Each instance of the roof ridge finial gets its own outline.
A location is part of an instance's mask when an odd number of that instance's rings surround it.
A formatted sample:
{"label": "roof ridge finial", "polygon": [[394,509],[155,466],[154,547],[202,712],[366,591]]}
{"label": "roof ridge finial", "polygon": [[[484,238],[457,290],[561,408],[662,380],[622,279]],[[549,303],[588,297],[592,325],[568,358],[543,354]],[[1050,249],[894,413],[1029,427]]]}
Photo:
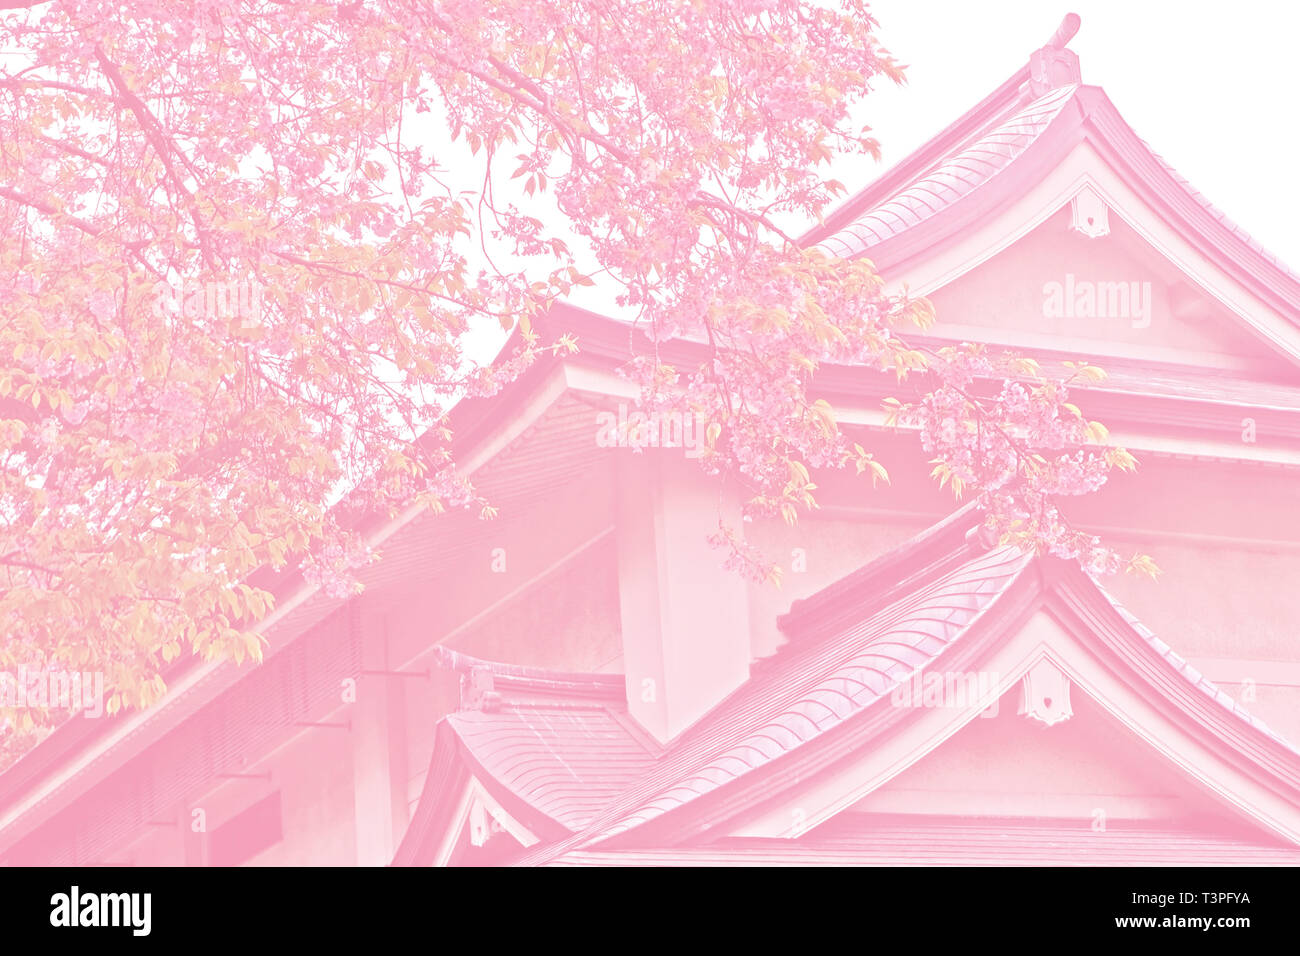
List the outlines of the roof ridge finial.
{"label": "roof ridge finial", "polygon": [[1077,34],[1081,24],[1081,19],[1079,15],[1071,12],[1066,15],[1046,45],[1046,47],[1056,49],[1065,49],[1072,38]]}
{"label": "roof ridge finial", "polygon": [[1031,54],[1029,67],[1030,75],[1029,83],[1031,95],[1037,98],[1052,90],[1082,82],[1078,55],[1067,48],[1067,44],[1077,34],[1082,20],[1076,13],[1068,13],[1045,46]]}

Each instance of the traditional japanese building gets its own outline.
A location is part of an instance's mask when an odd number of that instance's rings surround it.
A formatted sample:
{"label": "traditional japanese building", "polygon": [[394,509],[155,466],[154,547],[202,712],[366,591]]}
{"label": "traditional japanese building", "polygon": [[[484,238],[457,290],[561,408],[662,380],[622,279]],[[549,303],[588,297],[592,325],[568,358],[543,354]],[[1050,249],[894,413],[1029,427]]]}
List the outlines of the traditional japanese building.
{"label": "traditional japanese building", "polygon": [[[626,325],[566,306],[549,315],[545,332],[574,332],[581,351],[541,361],[499,395],[456,407],[457,458],[501,516],[412,512],[366,529],[383,559],[364,570],[360,597],[331,599],[291,573],[265,579],[278,595],[263,665],[178,663],[166,699],[148,711],[67,723],[0,777],[0,858],[11,864],[755,864],[862,863],[1151,864],[1300,863],[1300,704],[1300,280],[1204,199],[1139,138],[1100,88],[1083,84],[1070,19],[1002,86],[830,216],[806,241],[841,256],[868,256],[893,286],[930,297],[939,317],[926,342],[981,341],[1055,363],[1086,358],[1109,373],[1074,399],[1142,464],[1067,508],[1071,520],[1125,550],[1149,552],[1165,571],[1159,580],[1090,577],[1075,564],[999,546],[981,533],[981,515],[934,486],[913,432],[885,427],[881,401],[899,390],[894,379],[858,368],[821,368],[815,383],[845,429],[889,465],[893,483],[876,489],[849,473],[817,475],[822,509],[796,524],[747,522],[747,537],[787,567],[781,590],[723,571],[705,536],[736,507],[691,459],[699,436],[680,428],[673,446],[634,450],[607,439],[636,392],[617,372],[638,344]],[[663,346],[666,362],[698,363],[704,346],[684,341]]]}

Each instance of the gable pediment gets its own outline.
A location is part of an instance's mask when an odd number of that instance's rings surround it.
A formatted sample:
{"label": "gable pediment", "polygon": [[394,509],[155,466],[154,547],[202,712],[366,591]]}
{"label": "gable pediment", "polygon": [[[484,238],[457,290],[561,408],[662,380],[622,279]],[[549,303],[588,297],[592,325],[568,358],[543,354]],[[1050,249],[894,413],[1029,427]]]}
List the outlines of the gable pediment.
{"label": "gable pediment", "polygon": [[[1110,820],[1157,820],[1175,834],[1179,823],[1216,833],[1300,845],[1300,754],[1257,722],[1108,599],[1081,614],[1078,596],[1096,587],[1078,574],[1069,574],[1068,599],[1050,588],[1015,625],[974,635],[964,652],[934,659],[928,669],[949,691],[931,699],[917,678],[912,693],[892,697],[907,716],[854,757],[815,777],[740,825],[731,836],[798,839],[845,813],[881,817],[911,812],[939,818],[1056,818],[1086,831]],[[1060,699],[1046,702],[1052,717],[1037,712],[1045,685]],[[1056,684],[1032,677],[1039,668],[1060,675]],[[963,682],[980,693],[952,694]]]}
{"label": "gable pediment", "polygon": [[1153,757],[1151,749],[1086,693],[1071,693],[1069,717],[1049,726],[1022,711],[1023,685],[1017,685],[937,748],[856,803],[846,812],[988,818],[1050,818],[1081,829],[1102,832],[1118,821],[1147,821],[1163,825],[1210,828],[1232,833],[1242,822],[1166,762]]}
{"label": "gable pediment", "polygon": [[1105,357],[1285,375],[1290,363],[1238,316],[1166,259],[1119,216],[1110,216],[1107,234],[1090,239],[1072,228],[1072,209],[1067,205],[1001,252],[928,293],[939,319],[929,332],[938,337],[963,341],[980,341],[1021,350],[1075,353],[1104,361]]}

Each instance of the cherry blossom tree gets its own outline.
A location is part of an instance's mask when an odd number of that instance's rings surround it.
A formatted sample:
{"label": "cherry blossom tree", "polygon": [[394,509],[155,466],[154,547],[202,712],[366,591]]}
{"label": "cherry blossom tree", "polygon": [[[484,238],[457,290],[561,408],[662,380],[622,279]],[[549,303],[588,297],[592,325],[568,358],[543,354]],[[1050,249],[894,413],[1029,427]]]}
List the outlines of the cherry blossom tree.
{"label": "cherry blossom tree", "polygon": [[[884,464],[845,437],[815,386],[817,367],[835,361],[923,377],[925,398],[889,406],[899,424],[916,426],[941,482],[985,500],[993,529],[1006,538],[1112,570],[1118,560],[1102,543],[1068,528],[1054,501],[1099,487],[1111,468],[1134,464],[1068,402],[1069,385],[1101,374],[1089,365],[1055,372],[967,347],[930,354],[907,345],[906,331],[933,319],[927,302],[888,297],[869,262],[836,260],[800,246],[779,223],[815,219],[845,188],[827,175],[833,156],[879,152],[852,112],[875,83],[902,81],[862,0],[832,6],[800,0],[358,0],[346,4],[295,0],[12,0],[0,4],[0,361],[0,667],[103,669],[112,710],[150,705],[164,691],[163,668],[183,654],[260,659],[259,626],[273,595],[249,582],[256,569],[296,567],[333,594],[349,594],[369,553],[353,529],[357,515],[409,507],[494,509],[455,468],[446,414],[459,397],[491,395],[545,351],[582,348],[567,334],[543,342],[532,320],[577,285],[606,284],[656,343],[683,336],[709,344],[710,360],[698,368],[670,367],[650,351],[628,365],[648,407],[684,409],[708,421],[704,469],[745,487],[749,514],[796,516],[814,503],[816,469],[851,465],[872,482],[889,478]],[[485,322],[515,331],[517,347],[493,364],[472,361],[464,337]],[[714,536],[731,564],[761,579],[777,571],[726,526]],[[51,717],[23,712],[10,718],[20,731]]]}

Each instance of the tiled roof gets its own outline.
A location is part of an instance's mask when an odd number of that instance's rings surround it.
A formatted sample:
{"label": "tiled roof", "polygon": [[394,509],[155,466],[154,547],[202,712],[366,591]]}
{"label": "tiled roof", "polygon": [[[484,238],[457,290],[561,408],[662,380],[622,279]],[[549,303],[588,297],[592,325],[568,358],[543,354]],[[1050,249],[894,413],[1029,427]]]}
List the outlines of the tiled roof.
{"label": "tiled roof", "polygon": [[894,236],[952,205],[1006,169],[1055,119],[1074,95],[1078,85],[1070,85],[1049,91],[1015,114],[994,126],[970,145],[943,161],[905,188],[861,215],[834,235],[822,241],[818,247],[829,254],[849,258],[864,253],[877,243]]}
{"label": "tiled roof", "polygon": [[497,712],[470,711],[454,714],[448,718],[472,761],[486,774],[523,801],[575,833],[591,823],[595,816],[648,769],[655,759],[651,749],[629,730],[625,715],[621,720],[610,708],[597,705],[564,706],[553,704],[503,704]]}
{"label": "tiled roof", "polygon": [[882,699],[951,644],[1027,565],[1029,559],[1010,548],[984,554],[829,640],[804,648],[793,648],[785,660],[777,659],[691,730],[631,796],[629,809],[591,835],[593,842],[616,836],[681,806],[796,749]]}

